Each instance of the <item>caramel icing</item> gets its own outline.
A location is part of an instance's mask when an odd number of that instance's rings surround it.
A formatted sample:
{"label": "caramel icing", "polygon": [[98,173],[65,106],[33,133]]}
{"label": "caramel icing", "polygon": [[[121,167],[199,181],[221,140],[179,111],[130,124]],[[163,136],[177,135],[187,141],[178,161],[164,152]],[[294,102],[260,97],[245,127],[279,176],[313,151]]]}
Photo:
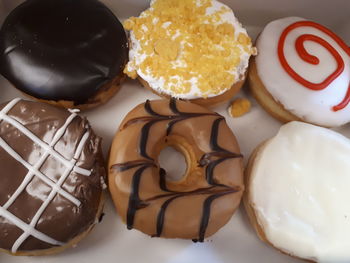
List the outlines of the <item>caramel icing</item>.
{"label": "caramel icing", "polygon": [[[173,100],[157,100],[144,103],[138,106],[125,117],[113,142],[110,154],[109,165],[109,181],[111,193],[117,209],[129,229],[134,228],[154,237],[183,238],[203,241],[205,237],[212,235],[228,221],[239,204],[244,187],[242,180],[242,156],[234,136],[226,124],[224,118],[218,114],[191,103]],[[159,166],[158,159],[161,150],[168,146],[172,146],[184,154],[187,164],[187,169],[183,178],[179,181],[167,181],[166,176],[166,171]]]}
{"label": "caramel icing", "polygon": [[81,118],[73,111],[64,110],[42,103],[25,101],[16,99],[0,106],[0,157],[2,168],[0,190],[0,249],[8,250],[13,253],[25,251],[41,250],[63,245],[88,229],[96,220],[99,205],[103,186],[101,182],[105,175],[100,148],[101,141],[93,132],[86,119]]}

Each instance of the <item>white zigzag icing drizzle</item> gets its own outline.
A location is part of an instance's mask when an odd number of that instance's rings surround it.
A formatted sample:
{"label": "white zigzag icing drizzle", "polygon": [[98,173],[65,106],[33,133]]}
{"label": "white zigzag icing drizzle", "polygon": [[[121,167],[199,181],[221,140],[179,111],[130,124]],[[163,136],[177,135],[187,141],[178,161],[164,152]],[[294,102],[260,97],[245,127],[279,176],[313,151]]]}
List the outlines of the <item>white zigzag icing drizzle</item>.
{"label": "white zigzag icing drizzle", "polygon": [[[54,147],[62,137],[70,124],[77,115],[73,110],[67,119],[63,126],[57,130],[50,144],[48,144],[41,140],[23,125],[16,120],[8,116],[7,114],[21,99],[17,98],[8,103],[0,112],[0,121],[4,121],[12,125],[25,135],[35,143],[44,149],[44,152],[37,162],[33,166],[26,161],[0,137],[0,146],[10,155],[25,167],[28,169],[28,172],[20,185],[14,193],[4,205],[0,207],[0,215],[14,224],[19,228],[25,232],[16,240],[11,250],[14,254],[29,236],[32,236],[40,240],[53,245],[62,245],[65,243],[58,241],[35,229],[36,224],[38,223],[43,213],[57,194],[61,195],[78,207],[82,204],[80,201],[72,195],[61,188],[61,187],[72,171],[74,171],[85,176],[89,176],[92,171],[75,166],[78,160],[90,135],[88,131],[83,135],[76,149],[72,160],[67,160],[58,152],[54,150]],[[24,190],[33,178],[33,177],[37,177],[52,188],[50,193],[46,200],[44,201],[32,219],[30,224],[27,224],[7,210]],[[42,173],[39,170],[49,156],[53,157],[64,165],[67,168],[56,183]]]}

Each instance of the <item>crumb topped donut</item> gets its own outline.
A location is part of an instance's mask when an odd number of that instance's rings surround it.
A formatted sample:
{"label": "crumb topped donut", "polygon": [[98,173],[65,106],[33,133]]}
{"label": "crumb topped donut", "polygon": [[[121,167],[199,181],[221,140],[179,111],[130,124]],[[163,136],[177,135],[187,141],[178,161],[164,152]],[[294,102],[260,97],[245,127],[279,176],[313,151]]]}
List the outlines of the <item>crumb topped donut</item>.
{"label": "crumb topped donut", "polygon": [[26,101],[19,99],[15,99],[0,106],[0,157],[1,163],[0,182],[0,250],[15,255],[28,255],[33,256],[57,253],[79,242],[92,228],[98,220],[102,211],[103,201],[102,194],[105,178],[105,172],[101,149],[101,139],[95,135],[87,121],[75,113],[43,103]]}
{"label": "crumb topped donut", "polygon": [[18,89],[33,98],[68,108],[78,108],[83,109],[95,107],[107,101],[117,92],[124,77],[123,70],[127,61],[128,47],[126,34],[121,23],[105,5],[96,0],[27,0],[12,11],[3,23],[0,33],[0,73],[6,78]]}
{"label": "crumb topped donut", "polygon": [[258,54],[251,65],[249,73],[250,86],[253,94],[261,105],[273,116],[285,122],[297,120],[328,127],[340,126],[350,121],[350,48],[343,40],[329,29],[315,22],[296,17],[287,17],[269,23],[261,33],[256,43]]}
{"label": "crumb topped donut", "polygon": [[249,58],[255,51],[245,29],[240,24],[229,7],[215,0],[205,0],[201,1],[193,0],[180,1],[168,0],[153,0],[149,9],[145,11],[137,18],[133,17],[124,22],[124,27],[130,31],[130,44],[129,61],[124,72],[133,78],[139,77],[144,85],[150,88],[155,92],[161,95],[190,100],[195,100],[195,102],[210,105],[230,98],[238,91],[245,77]]}
{"label": "crumb topped donut", "polygon": [[328,129],[301,122],[290,122],[282,127],[276,136],[268,140],[256,149],[250,159],[246,172],[246,190],[244,200],[250,219],[260,238],[281,251],[292,256],[316,262],[350,262],[350,252],[349,248],[350,240],[350,209],[349,204],[350,194],[349,190],[350,180],[350,140],[338,133]]}
{"label": "crumb topped donut", "polygon": [[[191,239],[201,241],[217,232],[221,227],[227,223],[238,206],[244,189],[242,171],[242,156],[235,138],[225,121],[223,117],[198,105],[173,99],[165,100],[148,101],[136,107],[125,117],[112,143],[109,160],[109,187],[117,210],[129,229],[134,228],[154,237],[177,238]],[[184,177],[178,181],[167,180],[166,171],[159,166],[158,157],[161,150],[171,145],[185,156],[187,167]]]}

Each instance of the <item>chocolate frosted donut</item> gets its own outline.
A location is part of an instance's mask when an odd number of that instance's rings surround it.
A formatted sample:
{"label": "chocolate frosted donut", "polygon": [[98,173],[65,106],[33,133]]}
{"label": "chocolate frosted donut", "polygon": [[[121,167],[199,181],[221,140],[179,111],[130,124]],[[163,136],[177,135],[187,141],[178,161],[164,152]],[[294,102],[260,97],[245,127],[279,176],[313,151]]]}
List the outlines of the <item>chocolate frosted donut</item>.
{"label": "chocolate frosted donut", "polygon": [[73,107],[85,108],[95,106],[108,100],[118,89],[123,75],[122,71],[127,61],[128,51],[126,34],[120,22],[105,5],[95,0],[28,0],[14,9],[6,19],[0,31],[0,73],[16,87],[25,93],[40,100],[44,100],[67,107]]}
{"label": "chocolate frosted donut", "polygon": [[[242,159],[235,137],[225,122],[224,118],[218,114],[193,103],[173,100],[165,100],[148,101],[136,107],[125,117],[113,142],[109,160],[109,185],[116,208],[129,229],[134,228],[154,237],[179,238],[192,239],[200,241],[213,234],[226,224],[240,203],[243,190]],[[185,156],[187,164],[187,169],[183,178],[178,181],[167,181],[165,170],[159,167],[158,158],[161,150],[168,146],[172,146]]]}
{"label": "chocolate frosted donut", "polygon": [[75,244],[91,230],[101,213],[103,201],[102,192],[104,185],[105,172],[101,150],[101,139],[95,135],[87,121],[75,113],[43,103],[24,101],[17,98],[10,102],[0,106],[0,161],[2,169],[0,173],[0,250],[17,255],[39,255],[55,253]]}

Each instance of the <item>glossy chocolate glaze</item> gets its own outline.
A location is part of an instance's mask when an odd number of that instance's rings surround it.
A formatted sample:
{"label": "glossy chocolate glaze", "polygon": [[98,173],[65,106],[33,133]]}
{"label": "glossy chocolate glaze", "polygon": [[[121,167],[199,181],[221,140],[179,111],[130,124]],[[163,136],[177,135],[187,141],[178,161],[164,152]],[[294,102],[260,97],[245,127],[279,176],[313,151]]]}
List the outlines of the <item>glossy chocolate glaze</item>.
{"label": "glossy chocolate glaze", "polygon": [[105,5],[95,0],[28,0],[12,11],[4,22],[0,32],[0,73],[22,91],[32,96],[40,99],[57,101],[61,100],[72,101],[77,105],[85,103],[122,72],[128,56],[127,38],[123,27],[119,21]]}
{"label": "glossy chocolate glaze", "polygon": [[[185,102],[178,102],[172,98],[167,106],[165,101],[153,103],[161,104],[169,109],[170,113],[166,114],[160,113],[153,109],[152,102],[148,101],[143,105],[145,115],[130,117],[126,117],[121,126],[121,132],[136,124],[140,125],[139,130],[140,130],[138,146],[139,159],[122,163],[115,163],[115,159],[119,159],[118,150],[112,147],[110,163],[110,183],[112,185],[119,181],[123,181],[123,179],[118,177],[126,176],[125,171],[132,170],[127,176],[131,176],[129,199],[126,214],[126,222],[128,229],[133,228],[137,216],[137,212],[153,205],[154,201],[161,201],[158,210],[155,221],[156,227],[156,231],[152,236],[163,236],[164,223],[167,217],[167,210],[172,206],[176,206],[176,200],[201,196],[202,201],[201,208],[201,215],[197,215],[198,231],[196,241],[203,241],[207,231],[211,216],[211,208],[214,201],[226,195],[237,193],[235,198],[239,200],[241,195],[243,186],[240,177],[236,181],[234,185],[229,181],[227,185],[215,176],[215,168],[226,160],[241,159],[242,155],[223,148],[219,144],[219,135],[224,135],[220,131],[220,123],[224,123],[224,118],[217,114],[212,112],[198,112],[182,111],[178,109],[177,104],[182,104]],[[182,189],[174,190],[168,188],[166,178],[166,173],[164,169],[160,168],[156,158],[152,157],[147,151],[150,138],[157,137],[156,132],[153,128],[157,123],[163,122],[165,142],[174,133],[178,135],[179,131],[175,129],[183,122],[191,123],[193,118],[201,118],[205,125],[207,121],[211,124],[210,135],[208,135],[208,148],[210,151],[202,153],[197,161],[197,165],[202,171],[202,180],[206,181],[206,186],[201,188],[197,182],[192,183],[195,187],[198,184],[194,189],[188,190],[184,187]],[[157,183],[158,191],[155,195],[145,198],[139,197],[150,187],[141,184],[144,174],[148,171],[153,172],[159,171],[156,174],[159,178]],[[180,206],[178,211],[186,218],[186,211],[182,211]],[[201,127],[196,127],[193,132],[201,133]],[[116,185],[111,188],[113,193],[114,187],[118,191],[118,187],[122,187],[125,191],[124,187]],[[186,103],[187,110],[191,109],[192,104]],[[235,203],[234,201],[228,210],[233,210]],[[232,146],[236,141],[227,143]],[[182,136],[187,137],[187,135],[180,132]],[[240,167],[240,162],[234,164]],[[178,237],[182,237],[181,234],[177,233]],[[141,228],[141,231],[148,232]],[[115,181],[111,180],[115,176]],[[199,106],[193,106],[194,109]],[[143,221],[148,219],[139,219]],[[128,157],[120,159],[128,159]]]}
{"label": "glossy chocolate glaze", "polygon": [[[72,160],[75,151],[84,134],[90,132],[81,154],[77,161],[76,165],[92,172],[89,176],[83,175],[76,171],[71,171],[61,188],[80,201],[81,205],[77,206],[61,195],[57,193],[43,213],[35,227],[39,231],[54,239],[66,244],[73,238],[82,233],[98,219],[97,211],[99,206],[102,190],[101,177],[106,177],[101,152],[101,139],[94,134],[86,119],[75,116],[53,149],[61,154],[66,160]],[[6,114],[22,124],[46,144],[50,144],[58,129],[64,125],[67,119],[72,113],[66,110],[42,103],[21,100]],[[25,189],[7,210],[27,224],[31,222],[35,214],[53,189],[35,175]],[[19,186],[29,171],[0,146],[0,161],[1,165],[0,180],[0,205],[2,208]],[[0,137],[25,160],[33,166],[46,151],[22,132],[3,119],[0,123]],[[10,250],[23,231],[12,222],[4,218],[0,212],[0,248]],[[49,155],[39,169],[48,178],[55,183],[59,180],[66,168],[59,160]],[[28,251],[44,249],[48,249],[54,246],[29,235],[17,251]],[[2,104],[1,109],[7,104]]]}

